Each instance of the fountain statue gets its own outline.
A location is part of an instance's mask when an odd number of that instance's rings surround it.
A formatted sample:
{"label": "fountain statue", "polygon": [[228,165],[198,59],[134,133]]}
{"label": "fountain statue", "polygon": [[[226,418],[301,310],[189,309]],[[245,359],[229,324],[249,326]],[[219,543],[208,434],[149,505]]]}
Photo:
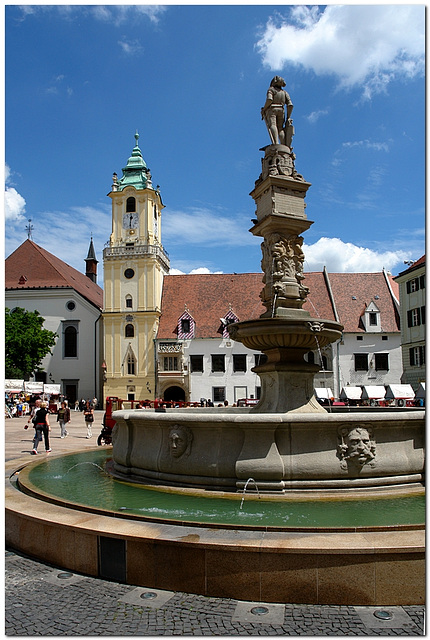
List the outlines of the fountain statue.
{"label": "fountain statue", "polygon": [[[303,271],[303,234],[313,223],[306,217],[304,200],[310,184],[296,170],[292,141],[294,130],[291,117],[293,105],[282,78],[274,76],[261,111],[269,132],[270,144],[263,148],[262,170],[251,193],[257,207],[251,233],[262,238],[262,300],[265,310],[260,318],[227,325],[230,337],[267,356],[266,361],[253,368],[261,378],[262,398],[253,409],[240,407],[152,410],[122,410],[114,412],[113,447],[32,462],[14,462],[6,500],[6,544],[68,570],[148,587],[264,602],[364,605],[422,604],[425,592],[424,519],[422,510],[409,518],[405,504],[423,505],[424,443],[424,412],[406,409],[327,412],[314,398],[313,377],[319,368],[305,361],[304,354],[342,339],[342,325],[329,319],[312,317],[303,307],[308,292]],[[308,508],[318,514],[302,530]],[[350,506],[356,511],[352,520],[347,515]],[[74,478],[79,470],[85,480]]]}
{"label": "fountain statue", "polygon": [[263,286],[260,296],[266,311],[256,320],[244,320],[228,325],[230,338],[266,355],[265,362],[253,368],[261,380],[261,398],[256,407],[207,411],[202,409],[168,410],[165,414],[145,411],[121,411],[114,414],[117,421],[113,436],[113,473],[120,477],[154,483],[203,489],[243,490],[251,477],[260,491],[285,494],[291,491],[328,488],[375,487],[421,482],[423,469],[422,420],[405,414],[330,414],[315,399],[313,379],[319,367],[305,361],[304,355],[341,339],[343,326],[333,320],[313,317],[302,308],[308,294],[303,271],[304,258],[302,233],[313,224],[306,216],[304,199],[310,185],[296,170],[292,142],[294,131],[291,116],[293,105],[282,78],[274,76],[261,112],[268,128],[271,144],[263,148],[262,171],[251,194],[256,204],[255,218],[251,233],[261,237]]}

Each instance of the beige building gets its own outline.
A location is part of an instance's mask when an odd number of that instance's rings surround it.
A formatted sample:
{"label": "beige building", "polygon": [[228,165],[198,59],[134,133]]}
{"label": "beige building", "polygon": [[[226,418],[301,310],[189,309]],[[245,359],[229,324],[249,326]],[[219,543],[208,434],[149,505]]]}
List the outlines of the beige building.
{"label": "beige building", "polygon": [[425,382],[425,343],[426,331],[425,308],[425,254],[407,269],[399,274],[395,279],[399,286],[401,318],[401,335],[403,368],[402,383],[410,384],[416,392],[421,382]]}
{"label": "beige building", "polygon": [[136,133],[136,143],[120,180],[114,173],[112,189],[108,195],[112,200],[112,231],[108,245],[103,251],[104,271],[104,304],[103,311],[104,343],[103,347],[104,357],[103,367],[104,384],[103,397],[116,396],[126,399],[153,399],[155,391],[155,358],[154,343],[157,333],[160,314],[163,277],[169,270],[169,260],[161,244],[161,214],[163,206],[159,190],[152,186],[151,175],[141,154]]}

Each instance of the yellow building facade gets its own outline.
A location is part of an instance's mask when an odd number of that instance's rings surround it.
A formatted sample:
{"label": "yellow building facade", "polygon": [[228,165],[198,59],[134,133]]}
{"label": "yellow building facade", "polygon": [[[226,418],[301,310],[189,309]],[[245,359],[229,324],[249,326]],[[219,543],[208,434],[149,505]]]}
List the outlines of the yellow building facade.
{"label": "yellow building facade", "polygon": [[103,389],[104,401],[109,395],[131,400],[154,399],[156,379],[155,341],[161,310],[161,301],[163,278],[169,269],[169,260],[161,243],[161,212],[164,207],[158,187],[153,188],[150,174],[138,145],[139,134],[135,133],[136,144],[120,179],[114,173],[112,188],[108,195],[112,201],[112,231],[108,245],[103,252],[104,274],[104,299],[103,318],[104,336]]}

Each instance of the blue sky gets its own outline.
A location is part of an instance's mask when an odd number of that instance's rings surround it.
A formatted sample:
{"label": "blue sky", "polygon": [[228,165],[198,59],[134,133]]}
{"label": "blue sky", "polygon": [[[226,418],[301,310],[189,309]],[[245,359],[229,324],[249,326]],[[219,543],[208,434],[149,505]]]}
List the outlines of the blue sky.
{"label": "blue sky", "polygon": [[98,5],[9,5],[5,12],[6,57],[5,76],[5,257],[27,239],[26,225],[31,218],[33,240],[82,272],[92,234],[102,283],[102,251],[111,231],[111,202],[108,196],[114,171],[120,176],[133,147],[135,130],[140,133],[139,146],[163,197],[162,240],[171,261],[172,272],[260,272],[261,240],[249,233],[256,207],[249,194],[261,170],[261,148],[271,142],[259,112],[274,74],[284,76],[294,107],[296,169],[312,184],[306,198],[308,218],[315,222],[304,235],[305,270],[353,271],[404,270],[404,260],[415,260],[425,253],[425,158],[424,5],[161,5],[128,6]]}

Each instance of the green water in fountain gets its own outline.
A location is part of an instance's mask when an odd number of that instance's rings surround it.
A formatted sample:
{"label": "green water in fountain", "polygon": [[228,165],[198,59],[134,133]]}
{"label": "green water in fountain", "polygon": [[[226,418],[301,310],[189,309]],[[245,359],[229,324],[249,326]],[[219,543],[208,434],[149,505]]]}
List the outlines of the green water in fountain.
{"label": "green water in fountain", "polygon": [[425,498],[421,495],[386,497],[351,499],[289,500],[287,494],[275,500],[247,493],[240,509],[243,494],[239,492],[226,497],[198,496],[158,487],[151,487],[120,481],[111,477],[105,470],[107,462],[111,459],[111,450],[99,450],[48,458],[29,469],[28,478],[34,490],[48,494],[56,502],[64,501],[69,506],[110,512],[123,517],[140,517],[152,520],[166,520],[184,523],[249,527],[303,528],[330,527],[336,528],[389,526],[425,523]]}

